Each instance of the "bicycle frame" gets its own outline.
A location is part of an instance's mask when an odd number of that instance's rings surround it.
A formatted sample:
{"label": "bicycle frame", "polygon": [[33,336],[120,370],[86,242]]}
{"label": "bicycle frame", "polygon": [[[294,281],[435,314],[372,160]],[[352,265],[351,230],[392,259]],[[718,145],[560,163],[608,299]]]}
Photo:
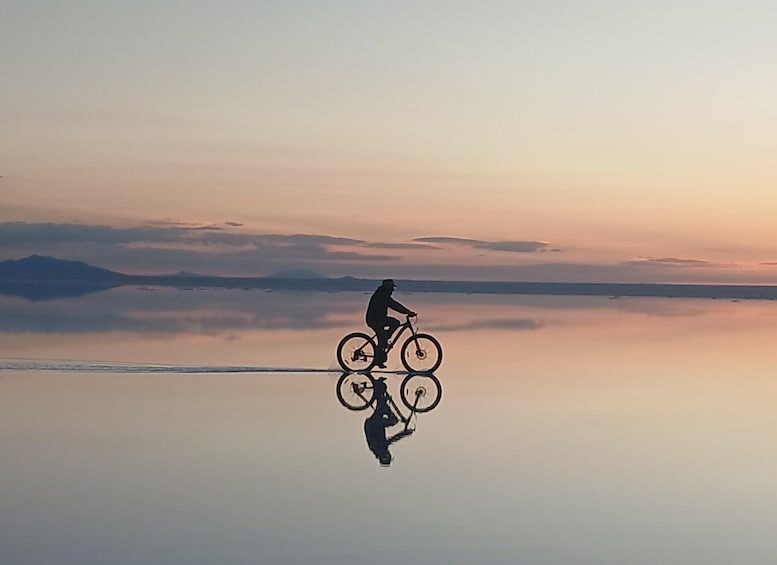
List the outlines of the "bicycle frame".
{"label": "bicycle frame", "polygon": [[[406,316],[405,322],[399,325],[393,334],[388,338],[385,352],[387,353],[391,351],[395,344],[399,342],[406,330],[410,330],[411,335],[416,335],[417,332],[411,321],[411,316]],[[377,333],[374,333],[371,338],[377,345]]]}
{"label": "bicycle frame", "polygon": [[[349,333],[340,340],[337,349],[337,358],[341,367],[347,371],[357,371],[368,370],[375,366],[381,357],[387,358],[390,351],[395,348],[401,349],[400,361],[408,372],[430,372],[438,368],[442,360],[442,348],[436,338],[421,331],[413,320],[414,316],[406,316],[403,322],[393,319],[390,326],[383,330],[394,329],[389,335],[384,335],[379,327],[375,326],[371,334],[359,331]],[[387,340],[379,347],[378,335]]]}
{"label": "bicycle frame", "polygon": [[[410,412],[409,416],[405,416],[390,394],[386,390],[383,394],[390,408],[404,425],[404,430],[407,431],[410,425],[411,419],[416,412],[417,403],[420,397],[416,395],[414,405],[410,408]],[[377,402],[377,397],[373,396],[371,400],[366,397],[363,393],[367,388],[375,388],[366,383],[359,384],[355,383],[351,383],[352,389],[355,394],[364,400],[366,404],[371,405]]]}

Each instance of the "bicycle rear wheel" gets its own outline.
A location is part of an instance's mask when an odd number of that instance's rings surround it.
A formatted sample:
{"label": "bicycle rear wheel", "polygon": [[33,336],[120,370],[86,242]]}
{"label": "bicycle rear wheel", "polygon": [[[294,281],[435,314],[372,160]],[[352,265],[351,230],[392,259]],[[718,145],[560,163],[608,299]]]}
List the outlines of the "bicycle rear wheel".
{"label": "bicycle rear wheel", "polygon": [[442,362],[442,357],[443,353],[440,343],[431,335],[419,333],[412,336],[402,344],[401,355],[401,360],[404,367],[410,372],[432,372],[436,370]]}
{"label": "bicycle rear wheel", "polygon": [[344,370],[357,372],[370,370],[375,365],[375,356],[376,346],[371,337],[364,333],[359,332],[355,332],[345,336],[340,342],[337,349],[337,361]]}
{"label": "bicycle rear wheel", "polygon": [[366,409],[372,403],[374,396],[374,381],[368,374],[347,372],[342,374],[337,383],[336,390],[337,398],[342,405],[350,410],[357,411]]}
{"label": "bicycle rear wheel", "polygon": [[407,376],[402,382],[400,389],[400,395],[403,402],[407,408],[414,412],[423,413],[433,410],[439,403],[442,397],[442,386],[440,382],[434,375],[426,373],[424,374],[415,373]]}

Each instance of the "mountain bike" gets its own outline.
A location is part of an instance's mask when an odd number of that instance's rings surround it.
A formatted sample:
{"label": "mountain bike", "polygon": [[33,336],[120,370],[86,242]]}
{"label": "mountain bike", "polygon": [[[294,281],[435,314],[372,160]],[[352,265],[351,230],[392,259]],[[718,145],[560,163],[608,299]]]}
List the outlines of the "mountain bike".
{"label": "mountain bike", "polygon": [[[405,322],[399,325],[393,334],[389,338],[385,352],[387,354],[400,340],[405,332],[409,330],[410,334],[402,344],[400,352],[400,357],[402,364],[409,373],[434,372],[442,362],[442,348],[437,338],[425,333],[420,333],[411,321],[415,316],[406,316]],[[376,365],[377,337],[376,332],[371,336],[362,332],[354,332],[345,336],[337,346],[337,358],[340,365],[344,370],[353,372],[368,371]]]}
{"label": "mountain bike", "polygon": [[[428,373],[407,375],[402,382],[400,393],[403,403],[410,410],[409,414],[403,413],[388,391],[387,380],[385,376],[374,378],[368,373],[345,373],[341,375],[336,388],[337,396],[342,405],[351,410],[359,410],[372,409],[363,426],[368,448],[380,462],[381,466],[390,466],[393,459],[389,447],[403,438],[411,435],[416,431],[417,413],[430,411],[439,404],[443,389],[434,375]],[[397,432],[395,425],[403,424]]]}
{"label": "mountain bike", "polygon": [[[381,391],[388,403],[399,417],[403,423],[408,423],[413,414],[429,412],[438,406],[442,397],[442,385],[437,377],[428,373],[415,373],[405,376],[400,386],[400,396],[403,403],[410,411],[410,416],[404,416],[385,387],[376,387],[376,380],[367,372],[360,373],[344,372],[337,382],[336,390],[337,398],[342,405],[352,411],[362,411],[376,402],[375,393],[376,389]],[[381,377],[381,383],[386,379]]]}

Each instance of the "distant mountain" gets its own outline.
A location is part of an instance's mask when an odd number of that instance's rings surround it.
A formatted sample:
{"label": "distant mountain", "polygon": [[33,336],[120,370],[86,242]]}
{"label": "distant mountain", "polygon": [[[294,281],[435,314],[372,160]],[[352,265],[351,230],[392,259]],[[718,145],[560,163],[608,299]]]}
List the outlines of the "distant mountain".
{"label": "distant mountain", "polygon": [[[23,259],[0,262],[0,294],[23,297],[32,300],[41,300],[76,296],[125,285],[161,286],[181,288],[229,288],[316,292],[372,292],[380,282],[376,280],[348,277],[330,278],[309,269],[298,269],[281,271],[265,277],[225,277],[179,273],[175,275],[128,275],[96,267],[82,262],[62,260],[50,257],[33,255]],[[629,297],[667,297],[777,300],[777,285],[712,285],[690,284],[615,283],[514,282],[401,280],[401,292],[473,294],[494,294]]]}
{"label": "distant mountain", "polygon": [[63,260],[45,256],[33,255],[19,260],[8,260],[0,262],[0,294],[25,298],[33,301],[72,297],[76,297],[122,285],[127,281],[126,275],[80,262]]}
{"label": "distant mountain", "polygon": [[23,280],[34,281],[96,281],[117,280],[126,276],[120,273],[96,267],[83,262],[63,260],[46,256],[32,255],[26,258],[15,260],[8,260],[0,262],[0,279],[19,281]]}
{"label": "distant mountain", "polygon": [[302,268],[300,269],[295,269],[280,271],[264,277],[264,278],[275,279],[283,279],[287,280],[294,279],[305,279],[309,280],[314,279],[327,279],[328,277],[310,269]]}

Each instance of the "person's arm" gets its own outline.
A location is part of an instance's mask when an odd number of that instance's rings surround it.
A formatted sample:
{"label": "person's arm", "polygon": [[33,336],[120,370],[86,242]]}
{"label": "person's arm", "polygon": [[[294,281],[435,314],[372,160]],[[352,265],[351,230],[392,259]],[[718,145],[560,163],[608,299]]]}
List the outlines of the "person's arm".
{"label": "person's arm", "polygon": [[389,445],[396,442],[403,438],[413,434],[414,429],[406,428],[388,438],[387,439]]}
{"label": "person's arm", "polygon": [[390,297],[388,304],[390,308],[396,311],[406,315],[412,316],[416,314],[416,313],[406,307],[394,299]]}

